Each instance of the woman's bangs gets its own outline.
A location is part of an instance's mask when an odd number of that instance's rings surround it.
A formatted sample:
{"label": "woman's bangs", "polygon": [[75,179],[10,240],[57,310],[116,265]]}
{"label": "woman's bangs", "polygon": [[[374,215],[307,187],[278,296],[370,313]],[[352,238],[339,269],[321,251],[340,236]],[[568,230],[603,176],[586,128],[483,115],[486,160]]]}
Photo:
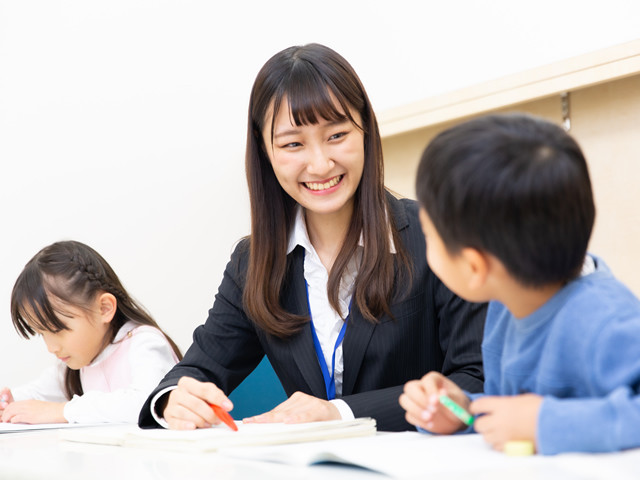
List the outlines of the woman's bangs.
{"label": "woman's bangs", "polygon": [[333,122],[348,119],[352,120],[348,105],[343,95],[322,78],[315,70],[309,71],[302,69],[297,74],[293,73],[290,77],[284,93],[286,97],[291,116],[296,126],[317,124],[322,120]]}

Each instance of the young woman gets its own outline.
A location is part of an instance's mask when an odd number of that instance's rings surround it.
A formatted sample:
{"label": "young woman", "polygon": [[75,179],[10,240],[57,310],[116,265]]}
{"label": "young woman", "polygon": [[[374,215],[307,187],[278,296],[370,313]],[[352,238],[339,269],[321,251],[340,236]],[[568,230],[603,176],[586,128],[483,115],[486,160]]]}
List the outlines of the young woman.
{"label": "young woman", "polygon": [[11,295],[11,314],[14,326],[23,337],[41,335],[48,350],[60,360],[33,382],[10,389],[5,387],[0,392],[0,410],[2,421],[16,423],[62,423],[135,422],[141,405],[154,386],[182,356],[173,341],[165,335],[150,315],[131,298],[112,269],[100,254],[87,245],[73,241],[56,242],[44,248],[29,261],[17,279]]}
{"label": "young woman", "polygon": [[366,416],[375,417],[380,430],[401,430],[410,428],[397,401],[404,382],[436,369],[469,391],[480,391],[482,386],[480,343],[486,306],[466,303],[449,291],[429,270],[424,257],[425,246],[415,201],[394,199],[384,188],[381,143],[374,112],[361,82],[349,63],[332,49],[316,44],[284,49],[264,64],[255,81],[250,97],[246,167],[251,203],[251,237],[240,242],[234,251],[206,323],[195,330],[193,344],[179,364],[162,381],[143,408],[139,424],[144,427],[162,425],[180,429],[203,427],[220,422],[208,404],[217,404],[230,411],[233,407],[227,396],[267,355],[289,398],[272,411],[248,420],[257,422],[302,422]]}

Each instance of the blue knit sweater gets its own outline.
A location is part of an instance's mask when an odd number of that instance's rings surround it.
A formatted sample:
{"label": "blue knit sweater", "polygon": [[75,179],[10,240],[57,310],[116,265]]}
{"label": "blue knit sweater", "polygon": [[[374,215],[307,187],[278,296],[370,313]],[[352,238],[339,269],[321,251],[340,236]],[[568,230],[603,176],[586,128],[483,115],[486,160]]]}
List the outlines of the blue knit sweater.
{"label": "blue knit sweater", "polygon": [[550,454],[571,451],[594,452],[616,451],[640,446],[640,301],[614,277],[602,260],[595,257],[596,270],[567,284],[539,309],[526,318],[517,319],[500,303],[491,301],[487,315],[483,345],[485,380],[485,395],[513,395],[529,392],[544,396],[537,424],[537,442],[539,453]]}

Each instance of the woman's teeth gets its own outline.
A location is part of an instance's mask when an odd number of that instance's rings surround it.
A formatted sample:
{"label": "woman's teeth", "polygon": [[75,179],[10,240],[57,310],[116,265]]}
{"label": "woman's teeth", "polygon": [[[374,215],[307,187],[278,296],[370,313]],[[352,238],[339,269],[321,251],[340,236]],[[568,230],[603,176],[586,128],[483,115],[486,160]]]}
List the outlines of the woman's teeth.
{"label": "woman's teeth", "polygon": [[344,175],[339,175],[327,182],[323,183],[308,182],[304,182],[305,186],[309,189],[318,191],[319,190],[325,190],[330,188],[338,184]]}

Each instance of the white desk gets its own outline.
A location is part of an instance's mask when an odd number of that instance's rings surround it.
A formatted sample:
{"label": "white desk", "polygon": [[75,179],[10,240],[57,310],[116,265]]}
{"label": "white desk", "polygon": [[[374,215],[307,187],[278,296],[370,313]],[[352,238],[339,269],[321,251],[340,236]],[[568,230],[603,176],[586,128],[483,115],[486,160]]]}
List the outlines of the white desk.
{"label": "white desk", "polygon": [[46,430],[0,435],[0,479],[95,480],[161,480],[186,479],[190,480],[211,479],[221,480],[232,479],[260,479],[272,480],[318,479],[327,480],[327,468],[331,471],[331,480],[378,478],[382,477],[363,470],[320,466],[306,469],[278,464],[234,460],[215,454],[186,454],[170,452],[75,443],[59,440],[57,430]]}
{"label": "white desk", "polygon": [[[352,467],[333,465],[316,465],[309,467],[300,467],[264,462],[236,460],[217,454],[186,454],[162,451],[74,443],[59,440],[57,430],[0,434],[0,479],[21,480],[33,479],[62,480],[166,480],[181,479],[198,480],[202,479],[231,480],[259,479],[272,480],[298,480],[302,479],[335,480],[384,479],[389,477],[382,474]],[[640,449],[632,451],[607,455],[564,455],[553,457],[504,458],[505,463],[495,467],[482,466],[470,473],[468,464],[464,469],[459,468],[471,458],[460,450],[460,465],[452,465],[445,475],[441,473],[426,476],[424,472],[403,478],[445,478],[449,480],[541,480],[560,479],[564,480],[603,479],[628,480],[640,478]],[[426,449],[430,442],[440,442],[441,438],[432,438],[424,443]]]}

